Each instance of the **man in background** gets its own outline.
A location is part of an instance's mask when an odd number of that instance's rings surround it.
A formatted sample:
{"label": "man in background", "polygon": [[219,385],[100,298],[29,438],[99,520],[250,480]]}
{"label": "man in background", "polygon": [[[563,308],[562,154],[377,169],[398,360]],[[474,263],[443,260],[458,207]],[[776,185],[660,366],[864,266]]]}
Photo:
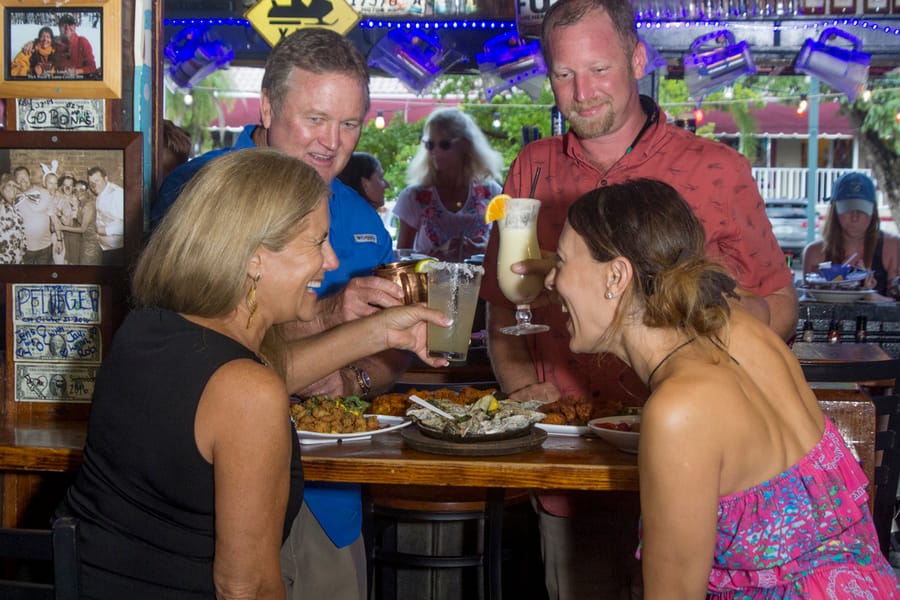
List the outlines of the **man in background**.
{"label": "man in background", "polygon": [[52,250],[53,234],[53,228],[56,222],[55,205],[48,191],[44,188],[32,183],[29,169],[23,165],[14,169],[13,173],[16,184],[20,191],[15,207],[23,221],[24,227],[26,249],[22,260],[22,264],[43,265],[53,264]]}
{"label": "man in background", "polygon": [[77,23],[75,17],[70,14],[62,14],[59,18],[58,23],[60,35],[54,41],[55,54],[54,59],[57,72],[63,72],[70,76],[76,77],[94,76],[97,72],[97,68],[92,47],[89,40],[77,34]]}
{"label": "man in background", "polygon": [[102,167],[96,166],[88,169],[88,182],[92,191],[96,197],[96,226],[99,243],[102,253],[102,265],[121,266],[125,264],[124,245],[124,193],[123,188],[109,181],[106,171]]}
{"label": "man in background", "polygon": [[[537,226],[541,249],[554,252],[571,203],[591,189],[644,177],[660,179],[677,189],[706,228],[706,253],[720,260],[739,284],[740,304],[786,339],[795,332],[798,310],[792,275],[774,236],[747,159],[723,144],[703,139],[671,124],[653,99],[638,95],[638,80],[645,73],[646,49],[638,40],[632,5],[626,0],[559,0],[545,13],[541,43],[556,104],[570,125],[570,132],[529,143],[512,163],[503,191],[513,197],[532,196],[542,201]],[[502,335],[501,328],[515,323],[515,307],[504,298],[497,284],[498,229],[494,227],[485,257],[481,292],[486,301],[490,357],[497,380],[512,399],[554,401],[569,395],[591,401],[595,417],[618,413],[623,406],[641,406],[649,394],[645,382],[615,356],[576,355],[569,350],[568,316],[545,295],[533,304],[533,321],[551,326],[550,332],[527,336]],[[639,499],[637,494],[594,494],[545,491],[536,495],[549,598],[618,598],[640,593],[640,567],[635,560]],[[513,266],[515,271],[545,274],[552,265],[539,260]]]}

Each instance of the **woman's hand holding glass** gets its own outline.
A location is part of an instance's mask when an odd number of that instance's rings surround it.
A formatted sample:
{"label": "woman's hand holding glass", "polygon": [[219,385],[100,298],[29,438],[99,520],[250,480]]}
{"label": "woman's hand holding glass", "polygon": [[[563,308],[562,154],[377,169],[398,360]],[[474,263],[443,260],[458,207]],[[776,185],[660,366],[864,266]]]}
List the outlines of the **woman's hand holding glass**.
{"label": "woman's hand holding glass", "polygon": [[427,308],[424,304],[411,304],[381,310],[370,318],[381,320],[380,331],[384,332],[385,338],[384,342],[385,347],[414,352],[422,361],[433,367],[443,367],[449,364],[445,358],[429,356],[427,345],[427,323],[432,323],[441,327],[447,327],[451,324],[449,318],[441,311]]}

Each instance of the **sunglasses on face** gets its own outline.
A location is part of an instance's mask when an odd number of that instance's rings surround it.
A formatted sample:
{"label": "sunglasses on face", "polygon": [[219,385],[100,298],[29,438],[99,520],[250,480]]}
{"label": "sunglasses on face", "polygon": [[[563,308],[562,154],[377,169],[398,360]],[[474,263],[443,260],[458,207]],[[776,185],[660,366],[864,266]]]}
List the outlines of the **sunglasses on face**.
{"label": "sunglasses on face", "polygon": [[450,149],[450,147],[460,138],[455,138],[448,140],[440,140],[439,142],[435,142],[430,140],[423,140],[423,144],[428,151],[432,151],[437,147],[445,151]]}

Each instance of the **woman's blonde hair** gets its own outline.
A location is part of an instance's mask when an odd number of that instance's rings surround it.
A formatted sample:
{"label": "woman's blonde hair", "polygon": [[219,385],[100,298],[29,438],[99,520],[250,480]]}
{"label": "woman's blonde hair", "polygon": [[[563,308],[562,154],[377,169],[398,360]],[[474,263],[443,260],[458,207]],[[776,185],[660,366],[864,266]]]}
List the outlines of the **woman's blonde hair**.
{"label": "woman's blonde hair", "polygon": [[718,338],[726,327],[729,313],[726,296],[733,296],[736,284],[721,265],[705,256],[705,230],[681,194],[664,182],[648,179],[639,179],[596,189],[582,196],[568,210],[568,223],[584,240],[594,260],[607,262],[619,256],[628,259],[634,271],[633,283],[624,294],[611,325],[604,336],[603,344],[617,335],[629,318],[639,314],[645,326],[675,328],[689,336]]}
{"label": "woman's blonde hair", "polygon": [[[439,132],[451,139],[457,138],[467,141],[462,160],[462,169],[459,175],[460,181],[466,182],[492,180],[500,181],[503,159],[502,155],[491,147],[486,137],[471,116],[456,108],[440,108],[431,113],[425,122],[423,129],[423,139],[427,139]],[[437,176],[436,171],[430,157],[430,152],[421,144],[407,169],[407,181],[408,185],[425,186],[435,185]]]}
{"label": "woman's blonde hair", "polygon": [[[186,314],[210,318],[226,316],[244,300],[249,286],[248,262],[260,246],[277,252],[295,237],[309,214],[329,195],[329,189],[315,170],[299,160],[271,148],[253,148],[226,153],[203,166],[187,185],[152,236],[136,264],[132,282],[133,301],[138,306],[154,306]],[[265,355],[274,361],[271,351]]]}

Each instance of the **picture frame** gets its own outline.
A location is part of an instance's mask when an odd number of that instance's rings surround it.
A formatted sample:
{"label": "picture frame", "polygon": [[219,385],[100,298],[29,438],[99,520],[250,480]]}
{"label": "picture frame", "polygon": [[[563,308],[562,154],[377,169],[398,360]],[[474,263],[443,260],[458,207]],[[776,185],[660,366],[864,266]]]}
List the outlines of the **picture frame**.
{"label": "picture frame", "polygon": [[[10,174],[16,185],[0,188],[0,202],[13,204],[23,223],[22,231],[0,218],[0,236],[24,236],[25,244],[21,257],[0,253],[0,282],[50,282],[73,283],[88,281],[99,283],[124,283],[126,269],[140,250],[143,232],[142,185],[142,134],[138,132],[0,132],[0,174]],[[49,259],[45,244],[48,238],[46,219],[49,223],[51,245]],[[67,189],[64,180],[68,175],[73,177],[72,189]],[[0,244],[0,250],[16,244]]]}
{"label": "picture frame", "polygon": [[[121,68],[121,0],[69,0],[63,4],[49,4],[44,0],[0,0],[0,98],[121,98],[122,77]],[[46,46],[40,41],[50,39]],[[74,37],[68,37],[74,28]]]}

